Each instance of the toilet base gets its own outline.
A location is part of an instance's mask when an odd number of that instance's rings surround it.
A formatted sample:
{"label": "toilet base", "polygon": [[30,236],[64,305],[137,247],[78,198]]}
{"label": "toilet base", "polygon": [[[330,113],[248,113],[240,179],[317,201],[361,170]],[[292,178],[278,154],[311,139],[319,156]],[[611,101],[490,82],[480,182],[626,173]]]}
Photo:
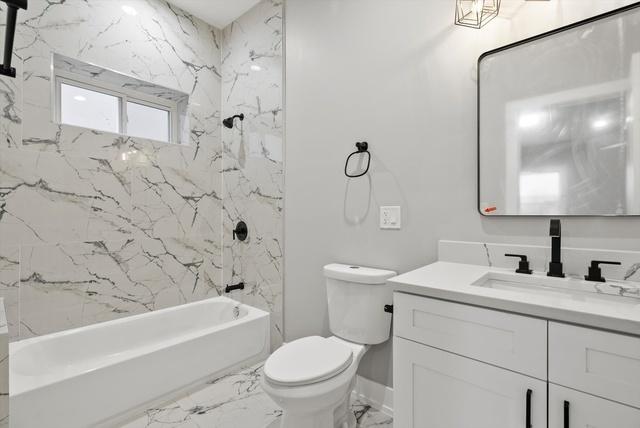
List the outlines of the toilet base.
{"label": "toilet base", "polygon": [[295,415],[283,413],[281,418],[269,424],[266,428],[291,428],[295,427],[322,428],[356,428],[356,419],[354,414],[351,409],[350,393],[348,399],[331,412],[331,409],[313,414]]}

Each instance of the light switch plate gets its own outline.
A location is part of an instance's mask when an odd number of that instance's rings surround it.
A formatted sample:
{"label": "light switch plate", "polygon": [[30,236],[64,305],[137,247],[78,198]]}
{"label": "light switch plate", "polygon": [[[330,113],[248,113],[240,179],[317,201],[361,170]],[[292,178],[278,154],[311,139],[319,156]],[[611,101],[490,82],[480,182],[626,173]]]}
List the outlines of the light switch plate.
{"label": "light switch plate", "polygon": [[401,229],[401,206],[381,206],[380,209],[380,221],[379,219],[381,229]]}

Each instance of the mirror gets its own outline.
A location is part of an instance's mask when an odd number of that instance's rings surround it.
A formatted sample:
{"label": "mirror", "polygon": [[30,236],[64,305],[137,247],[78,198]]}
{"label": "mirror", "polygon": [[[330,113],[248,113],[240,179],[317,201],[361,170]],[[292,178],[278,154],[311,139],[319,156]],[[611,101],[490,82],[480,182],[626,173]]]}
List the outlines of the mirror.
{"label": "mirror", "polygon": [[483,54],[478,63],[479,212],[484,215],[569,216],[617,216],[640,215],[640,4],[636,4]]}

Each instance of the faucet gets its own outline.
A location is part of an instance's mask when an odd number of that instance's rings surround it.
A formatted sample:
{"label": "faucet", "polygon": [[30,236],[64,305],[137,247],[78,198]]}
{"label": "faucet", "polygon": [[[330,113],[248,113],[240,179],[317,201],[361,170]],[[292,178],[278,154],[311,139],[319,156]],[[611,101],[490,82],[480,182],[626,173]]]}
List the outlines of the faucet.
{"label": "faucet", "polygon": [[551,259],[547,275],[551,277],[555,277],[564,278],[563,267],[561,260],[561,225],[559,219],[550,219]]}

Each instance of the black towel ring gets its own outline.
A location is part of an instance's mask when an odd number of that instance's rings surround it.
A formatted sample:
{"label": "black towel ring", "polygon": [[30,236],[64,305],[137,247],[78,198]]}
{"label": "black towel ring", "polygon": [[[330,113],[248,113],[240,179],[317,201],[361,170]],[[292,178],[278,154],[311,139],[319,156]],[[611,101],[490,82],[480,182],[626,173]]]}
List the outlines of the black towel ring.
{"label": "black towel ring", "polygon": [[[357,150],[349,155],[345,163],[344,172],[347,177],[351,178],[355,178],[360,177],[364,175],[368,172],[370,166],[371,156],[370,152],[368,150],[368,142],[356,142],[355,145]],[[361,153],[366,153],[367,157],[367,164],[365,170],[361,174],[352,175],[348,173],[348,164],[351,157],[358,154],[363,154]]]}

